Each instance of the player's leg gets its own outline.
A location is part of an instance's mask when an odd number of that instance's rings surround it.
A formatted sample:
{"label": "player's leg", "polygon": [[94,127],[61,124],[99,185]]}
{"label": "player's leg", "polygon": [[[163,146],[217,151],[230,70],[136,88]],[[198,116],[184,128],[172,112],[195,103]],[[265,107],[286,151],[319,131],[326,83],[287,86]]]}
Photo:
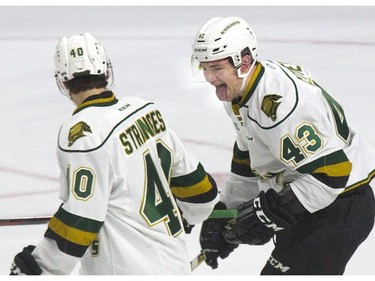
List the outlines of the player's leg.
{"label": "player's leg", "polygon": [[292,274],[301,275],[305,274],[310,275],[317,274],[321,275],[336,274],[343,274],[345,270],[346,265],[360,244],[366,239],[372,228],[374,223],[374,196],[371,187],[364,188],[364,186],[355,191],[342,196],[327,208],[317,212],[313,215],[301,215],[297,216],[298,224],[286,233],[277,235],[276,244],[275,248],[261,273],[262,274]]}

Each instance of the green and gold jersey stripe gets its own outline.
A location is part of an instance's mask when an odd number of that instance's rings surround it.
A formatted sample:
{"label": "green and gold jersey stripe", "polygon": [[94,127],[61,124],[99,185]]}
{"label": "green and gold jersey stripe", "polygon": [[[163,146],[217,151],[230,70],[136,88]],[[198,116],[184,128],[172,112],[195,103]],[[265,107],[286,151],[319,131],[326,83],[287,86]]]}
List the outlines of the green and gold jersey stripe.
{"label": "green and gold jersey stripe", "polygon": [[343,150],[339,150],[328,155],[326,155],[320,158],[297,169],[301,173],[306,173],[310,174],[320,181],[329,186],[333,188],[341,188],[345,187],[350,175],[352,168],[352,163],[348,159]]}
{"label": "green and gold jersey stripe", "polygon": [[237,143],[235,143],[233,149],[233,155],[231,165],[231,172],[238,175],[246,177],[255,177],[255,174],[252,172],[251,167],[251,163],[249,153],[249,151],[241,151],[238,147]]}
{"label": "green and gold jersey stripe", "polygon": [[89,232],[85,231],[69,226],[65,224],[55,217],[53,217],[50,221],[48,227],[56,234],[66,240],[80,245],[86,246],[90,245],[95,238],[97,233]]}
{"label": "green and gold jersey stripe", "polygon": [[76,228],[83,231],[87,232],[91,232],[95,233],[99,232],[99,231],[103,224],[103,222],[79,216],[66,211],[63,207],[63,205],[62,204],[54,216],[56,218],[64,224],[70,227]]}
{"label": "green and gold jersey stripe", "polygon": [[195,196],[203,194],[210,191],[212,187],[212,185],[207,175],[206,175],[203,180],[196,184],[190,186],[186,186],[180,187],[172,186],[171,189],[172,193],[178,198],[186,198]]}
{"label": "green and gold jersey stripe", "polygon": [[[83,109],[92,106],[107,106],[115,104],[118,101],[113,93],[109,91],[105,91],[107,92],[102,93],[103,97],[101,99],[99,94],[98,97],[98,98],[86,101],[81,104],[74,110],[73,115],[77,113]],[[106,95],[111,94],[110,96],[106,96]]]}
{"label": "green and gold jersey stripe", "polygon": [[346,188],[341,194],[342,194],[349,191],[353,190],[361,186],[369,184],[375,177],[375,170],[373,170],[368,176],[368,177],[363,180],[351,185],[347,187]]}
{"label": "green and gold jersey stripe", "polygon": [[195,171],[194,171],[189,174],[182,176],[177,177],[173,177],[171,181],[171,186],[178,187],[182,187],[191,186],[197,184],[202,181],[205,177],[206,176],[206,172],[203,167],[201,163],[199,163]]}
{"label": "green and gold jersey stripe", "polygon": [[97,234],[104,222],[93,220],[69,213],[60,206],[59,209],[49,222],[45,237],[55,240],[60,250],[66,254],[78,257],[82,257],[89,246],[96,237]]}
{"label": "green and gold jersey stripe", "polygon": [[246,87],[244,93],[245,93],[240,102],[239,105],[241,107],[247,103],[247,102],[250,98],[255,90],[265,71],[265,70],[261,63],[257,62],[256,67],[253,75],[249,83]]}
{"label": "green and gold jersey stripe", "polygon": [[350,173],[352,168],[352,164],[348,161],[345,161],[345,162],[329,165],[324,166],[317,169],[312,172],[314,174],[320,174],[318,173],[326,174],[330,176],[335,177],[348,176]]}
{"label": "green and gold jersey stripe", "polygon": [[196,170],[189,174],[184,176],[176,177],[171,179],[171,190],[174,196],[180,200],[189,202],[194,203],[202,203],[211,201],[216,196],[217,192],[217,187],[215,182],[213,178],[204,170],[203,166],[199,163]]}

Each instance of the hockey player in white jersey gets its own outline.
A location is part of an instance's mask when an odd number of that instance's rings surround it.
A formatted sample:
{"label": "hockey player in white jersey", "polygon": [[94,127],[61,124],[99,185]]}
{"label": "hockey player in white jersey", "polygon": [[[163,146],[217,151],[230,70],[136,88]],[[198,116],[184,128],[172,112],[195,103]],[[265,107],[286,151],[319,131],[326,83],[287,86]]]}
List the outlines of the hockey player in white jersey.
{"label": "hockey player in white jersey", "polygon": [[237,135],[233,151],[231,173],[221,197],[221,208],[238,208],[239,216],[232,222],[208,219],[202,226],[200,239],[202,250],[206,252],[206,261],[213,269],[218,266],[218,257],[224,258],[240,244],[264,245],[276,234],[275,247],[261,274],[343,274],[348,261],[373,228],[375,207],[373,191],[370,184],[375,175],[375,156],[373,147],[369,146],[350,125],[341,106],[304,67],[287,63],[258,60],[257,38],[247,22],[238,17],[216,18],[210,20],[199,29],[192,47],[192,70],[215,87],[218,99],[223,101],[226,111],[233,122]]}
{"label": "hockey player in white jersey", "polygon": [[158,107],[152,102],[134,97],[117,98],[110,89],[112,69],[103,46],[89,33],[60,38],[55,53],[56,79],[59,87],[77,106],[73,114],[62,126],[59,133],[57,155],[61,173],[61,205],[49,223],[43,239],[36,247],[31,245],[15,256],[10,274],[68,274],[81,262],[80,274],[188,274],[191,270],[188,250],[184,238],[184,222],[193,225],[207,219],[218,199],[217,185],[197,159],[186,150],[178,138],[170,129]]}

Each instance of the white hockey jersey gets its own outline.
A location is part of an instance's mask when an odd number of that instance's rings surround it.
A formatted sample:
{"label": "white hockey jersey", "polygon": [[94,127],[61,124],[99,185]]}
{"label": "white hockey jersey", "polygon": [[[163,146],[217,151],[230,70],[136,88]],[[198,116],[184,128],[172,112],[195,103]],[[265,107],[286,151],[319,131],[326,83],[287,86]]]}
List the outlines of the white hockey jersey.
{"label": "white hockey jersey", "polygon": [[[269,61],[262,61],[257,64],[255,72],[246,88],[245,94],[240,100],[224,103],[225,108],[233,122],[237,133],[237,137],[233,152],[232,171],[231,176],[226,184],[222,199],[229,207],[233,207],[241,201],[248,200],[257,195],[259,190],[266,190],[270,188],[280,191],[288,182],[297,197],[307,210],[314,212],[331,204],[339,194],[361,186],[371,181],[375,175],[375,156],[374,149],[362,140],[354,129],[349,126],[342,107],[314,80],[309,71],[302,67],[285,63],[280,63]],[[235,197],[236,192],[241,195]]]}
{"label": "white hockey jersey", "polygon": [[112,92],[108,91],[88,99],[76,109],[72,117],[62,126],[59,134],[57,155],[61,171],[61,189],[60,196],[63,203],[50,221],[44,238],[37,246],[33,254],[45,274],[68,274],[81,261],[80,274],[186,274],[190,272],[190,262],[186,244],[183,238],[184,232],[181,215],[191,224],[197,224],[207,219],[218,199],[217,187],[214,181],[195,157],[185,150],[177,136],[170,130],[157,107],[152,103],[139,98],[127,97],[118,100]]}

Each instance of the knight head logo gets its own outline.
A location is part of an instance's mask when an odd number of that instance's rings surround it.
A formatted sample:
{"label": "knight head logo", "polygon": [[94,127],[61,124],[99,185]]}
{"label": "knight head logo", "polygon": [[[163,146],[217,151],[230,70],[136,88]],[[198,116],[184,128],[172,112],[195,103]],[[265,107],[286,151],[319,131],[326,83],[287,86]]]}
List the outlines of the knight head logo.
{"label": "knight head logo", "polygon": [[270,94],[272,95],[266,95],[263,99],[261,106],[262,111],[270,118],[274,121],[277,119],[277,110],[281,102],[282,101],[279,101],[282,97],[278,95],[274,94]]}
{"label": "knight head logo", "polygon": [[92,133],[90,126],[85,122],[83,121],[81,121],[71,127],[69,131],[68,142],[68,147],[71,147],[76,140],[82,137],[84,137],[86,136],[85,132]]}

